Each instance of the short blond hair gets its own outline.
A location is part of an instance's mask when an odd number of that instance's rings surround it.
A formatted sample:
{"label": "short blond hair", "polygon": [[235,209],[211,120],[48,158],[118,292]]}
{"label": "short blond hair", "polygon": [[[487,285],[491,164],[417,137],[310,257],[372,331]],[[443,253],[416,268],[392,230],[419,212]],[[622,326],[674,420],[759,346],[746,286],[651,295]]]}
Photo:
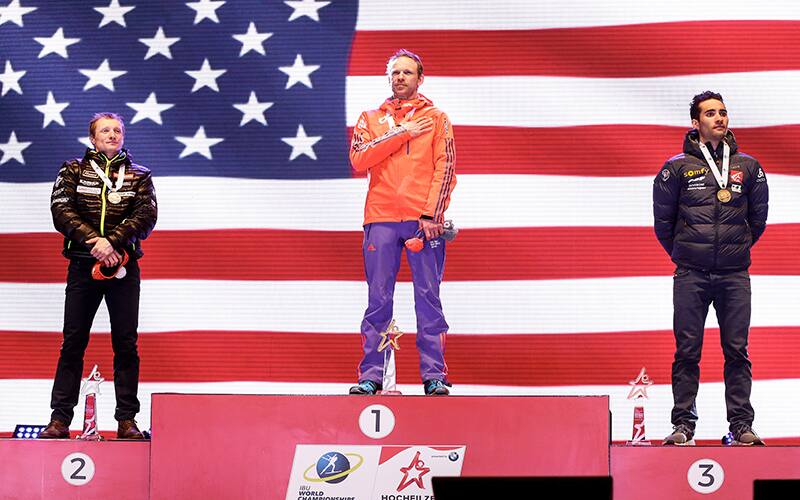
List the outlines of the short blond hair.
{"label": "short blond hair", "polygon": [[392,66],[397,59],[401,57],[407,57],[413,60],[417,63],[418,68],[417,72],[418,76],[423,76],[423,64],[420,57],[416,54],[406,49],[400,49],[391,56],[387,62],[386,71],[387,76],[391,76]]}
{"label": "short blond hair", "polygon": [[111,112],[100,112],[94,114],[89,124],[89,136],[93,138],[95,133],[96,127],[96,123],[101,119],[113,119],[119,122],[121,126],[123,134],[125,133],[125,124],[123,118],[118,114]]}

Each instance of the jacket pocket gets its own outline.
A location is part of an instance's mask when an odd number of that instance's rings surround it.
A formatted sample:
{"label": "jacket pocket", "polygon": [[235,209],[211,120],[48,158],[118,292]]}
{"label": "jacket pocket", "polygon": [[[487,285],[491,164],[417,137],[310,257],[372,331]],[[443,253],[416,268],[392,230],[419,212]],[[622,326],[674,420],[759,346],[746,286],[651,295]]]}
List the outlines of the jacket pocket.
{"label": "jacket pocket", "polygon": [[673,277],[674,279],[678,279],[686,276],[690,273],[690,269],[687,268],[677,267],[675,271],[674,272]]}

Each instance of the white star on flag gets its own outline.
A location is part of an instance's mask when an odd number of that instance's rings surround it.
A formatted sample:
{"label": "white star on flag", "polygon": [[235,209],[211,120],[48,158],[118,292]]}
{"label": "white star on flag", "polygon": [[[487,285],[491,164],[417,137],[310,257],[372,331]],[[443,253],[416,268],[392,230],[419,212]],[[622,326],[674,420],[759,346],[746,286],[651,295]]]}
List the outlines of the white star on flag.
{"label": "white star on flag", "polygon": [[5,143],[0,143],[0,151],[4,152],[0,160],[0,165],[1,165],[13,159],[24,165],[25,163],[22,151],[31,145],[31,142],[18,142],[15,131],[12,131],[9,138],[9,141]]}
{"label": "white star on flag", "polygon": [[284,142],[292,146],[292,149],[289,160],[291,161],[298,157],[299,155],[304,154],[315,160],[317,159],[316,155],[313,149],[313,145],[317,143],[322,137],[320,136],[307,136],[302,124],[299,124],[296,137],[288,137],[280,139]]}
{"label": "white star on flag", "polygon": [[55,53],[66,59],[68,58],[68,46],[80,42],[80,38],[65,38],[63,32],[63,28],[59,27],[51,37],[34,37],[35,41],[43,46],[37,58],[42,58],[51,53]]}
{"label": "white star on flag", "polygon": [[318,65],[305,65],[301,54],[297,54],[293,65],[289,66],[279,67],[279,70],[289,76],[286,84],[285,89],[289,89],[297,83],[301,83],[309,88],[313,88],[312,83],[309,75],[321,67]]}
{"label": "white star on flag", "polygon": [[94,148],[94,146],[91,142],[91,140],[89,136],[85,136],[77,139],[78,141],[79,142],[88,148]]}
{"label": "white star on flag", "polygon": [[264,55],[265,55],[265,50],[262,43],[267,39],[271,37],[274,33],[259,33],[257,30],[254,22],[250,22],[246,33],[242,34],[234,34],[233,37],[242,44],[239,56],[240,57],[252,50]]}
{"label": "white star on flag", "polygon": [[233,104],[234,107],[244,114],[240,123],[240,127],[252,120],[256,120],[263,125],[267,125],[267,121],[264,112],[268,109],[273,106],[274,103],[270,102],[259,102],[255,92],[251,91],[248,102],[241,104]]}
{"label": "white star on flag", "polygon": [[141,103],[131,102],[125,104],[135,110],[137,112],[131,121],[131,125],[145,119],[149,119],[160,125],[162,125],[161,113],[175,106],[172,104],[162,104],[157,102],[157,97],[155,92],[151,92],[145,101]]}
{"label": "white star on flag", "polygon": [[104,87],[114,92],[114,86],[113,79],[117,78],[127,73],[127,71],[122,70],[116,71],[111,69],[109,63],[108,59],[104,59],[96,70],[84,69],[79,69],[79,72],[89,78],[83,88],[84,92],[85,91],[99,85]]}
{"label": "white star on flag", "polygon": [[216,11],[217,9],[226,3],[224,0],[200,0],[195,2],[187,2],[186,5],[196,11],[195,18],[193,24],[199,24],[203,19],[208,19],[216,23],[220,23]]}
{"label": "white star on flag", "polygon": [[61,115],[61,113],[65,108],[69,106],[69,102],[58,103],[54,97],[52,91],[48,91],[46,103],[44,104],[34,106],[37,111],[43,113],[43,124],[42,128],[46,128],[50,123],[54,121],[65,127],[65,123]]}
{"label": "white star on flag", "polygon": [[208,87],[217,92],[219,92],[219,88],[216,81],[220,76],[227,72],[227,70],[213,70],[207,58],[205,58],[200,70],[188,71],[184,72],[196,80],[191,91],[194,92],[204,87]]}
{"label": "white star on flag", "polygon": [[288,20],[289,22],[304,16],[308,17],[318,22],[320,21],[318,10],[330,4],[330,1],[301,0],[284,1],[284,3],[294,9]]}
{"label": "white star on flag", "polygon": [[180,153],[179,158],[183,158],[189,155],[196,153],[210,160],[213,159],[210,149],[213,146],[223,141],[223,138],[211,138],[207,137],[204,130],[204,126],[200,126],[193,137],[177,136],[174,138],[185,146],[184,150]]}
{"label": "white star on flag", "polygon": [[124,7],[119,4],[119,0],[111,0],[109,6],[105,7],[94,7],[94,10],[103,15],[103,19],[100,21],[99,28],[100,28],[112,22],[116,23],[124,27],[126,27],[124,16],[126,14],[135,8],[135,6],[126,6]]}
{"label": "white star on flag", "polygon": [[33,11],[37,10],[37,7],[22,7],[20,4],[20,0],[12,0],[6,7],[0,7],[0,26],[10,21],[20,27],[23,27],[23,16]]}
{"label": "white star on flag", "polygon": [[4,72],[0,76],[0,83],[2,83],[2,91],[0,96],[5,96],[9,90],[14,90],[17,94],[22,94],[22,90],[19,81],[26,73],[24,70],[14,71],[10,61],[6,59]]}
{"label": "white star on flag", "polygon": [[180,40],[180,37],[166,37],[163,28],[159,26],[153,38],[143,38],[137,39],[148,47],[148,51],[144,58],[146,60],[158,54],[162,55],[169,59],[172,59],[172,55],[169,47]]}

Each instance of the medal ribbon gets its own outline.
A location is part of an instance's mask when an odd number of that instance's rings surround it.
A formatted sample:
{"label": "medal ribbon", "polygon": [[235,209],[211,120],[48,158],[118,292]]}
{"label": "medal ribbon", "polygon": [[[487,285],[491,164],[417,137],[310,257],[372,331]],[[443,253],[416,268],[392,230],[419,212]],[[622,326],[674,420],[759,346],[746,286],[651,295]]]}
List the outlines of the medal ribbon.
{"label": "medal ribbon", "polygon": [[[390,128],[394,128],[396,125],[394,118],[392,115],[387,113],[385,116],[386,120],[389,124]],[[413,115],[415,110],[413,108],[406,116],[406,120],[410,120]]]}
{"label": "medal ribbon", "polygon": [[390,128],[396,127],[396,122],[400,122],[410,120],[416,110],[434,104],[422,94],[418,94],[416,98],[409,100],[404,100],[396,98],[387,98],[379,108],[386,113],[386,121],[390,124]]}
{"label": "medal ribbon", "polygon": [[103,182],[108,189],[112,192],[118,191],[122,186],[124,182],[125,165],[123,162],[120,166],[116,182],[116,185],[112,185],[111,181],[102,169],[101,170],[94,160],[90,160],[90,165],[94,171]]}
{"label": "medal ribbon", "polygon": [[701,142],[700,144],[700,148],[720,188],[725,189],[727,185],[729,173],[730,155],[730,146],[726,143],[724,143],[724,149],[722,167],[721,173],[712,157],[706,145]]}

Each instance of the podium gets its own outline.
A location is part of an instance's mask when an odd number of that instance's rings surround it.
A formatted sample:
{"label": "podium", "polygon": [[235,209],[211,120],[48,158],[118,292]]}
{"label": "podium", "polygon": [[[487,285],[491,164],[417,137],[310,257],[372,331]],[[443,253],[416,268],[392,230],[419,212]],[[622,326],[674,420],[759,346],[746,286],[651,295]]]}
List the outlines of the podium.
{"label": "podium", "polygon": [[91,499],[140,500],[149,496],[149,467],[150,443],[146,441],[108,441],[92,442],[76,440],[39,440],[5,439],[0,441],[0,498]]}
{"label": "podium", "polygon": [[695,499],[714,498],[744,500],[753,498],[754,479],[800,479],[800,447],[790,446],[745,447],[741,446],[723,447],[718,446],[670,447],[657,446],[641,447],[611,446],[611,458],[614,495],[614,500],[634,500],[644,498],[650,500]]}
{"label": "podium", "polygon": [[800,446],[737,447],[707,446],[686,447],[638,446],[610,446],[608,398],[604,396],[318,396],[154,394],[152,401],[152,441],[105,441],[0,439],[0,498],[124,499],[255,498],[286,499],[346,496],[357,498],[410,498],[432,495],[432,477],[612,477],[615,500],[646,498],[650,500],[720,498],[751,498],[754,479],[800,479]]}
{"label": "podium", "polygon": [[[398,495],[424,491],[432,495],[430,480],[436,472],[423,457],[425,450],[438,450],[443,467],[452,452],[462,461],[460,475],[526,476],[607,476],[609,472],[609,404],[606,396],[571,397],[403,396],[286,396],[154,394],[152,402],[152,438],[150,499],[199,498],[298,498],[305,493],[346,494],[348,485],[355,485],[373,453],[381,476]],[[359,470],[336,478],[339,484],[330,484],[312,468],[316,460],[328,459],[318,463],[318,470],[347,461],[350,470],[363,459]],[[393,454],[407,453],[412,461],[392,464]],[[287,496],[290,483],[299,489]],[[423,453],[414,459],[413,450]]]}

